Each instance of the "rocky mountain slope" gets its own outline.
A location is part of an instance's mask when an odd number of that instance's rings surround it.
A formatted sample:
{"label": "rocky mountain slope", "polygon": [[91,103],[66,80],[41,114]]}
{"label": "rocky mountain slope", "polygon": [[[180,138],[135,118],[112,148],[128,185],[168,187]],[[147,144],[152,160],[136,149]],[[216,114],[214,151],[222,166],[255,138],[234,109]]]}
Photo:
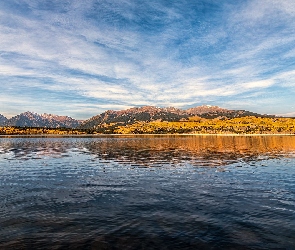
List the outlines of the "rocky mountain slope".
{"label": "rocky mountain slope", "polygon": [[173,107],[163,108],[156,107],[152,106],[146,106],[137,108],[133,108],[119,111],[109,110],[99,115],[93,117],[83,122],[80,126],[80,128],[85,129],[95,129],[103,124],[118,123],[123,124],[121,125],[131,124],[137,121],[144,121],[148,122],[153,121],[179,121],[182,119],[188,119],[189,117],[196,116],[209,119],[217,118],[224,119],[228,118],[249,116],[266,117],[275,117],[268,115],[263,115],[243,110],[230,110],[218,107],[218,106],[203,105],[185,110],[178,109]]}
{"label": "rocky mountain slope", "polygon": [[99,128],[105,124],[112,124],[123,125],[132,124],[138,121],[143,121],[147,122],[154,121],[174,121],[187,120],[189,117],[196,116],[203,118],[211,119],[216,118],[223,119],[248,116],[265,117],[275,117],[273,116],[259,114],[244,110],[232,110],[221,108],[217,106],[204,105],[184,110],[171,107],[162,108],[151,106],[137,107],[119,111],[109,110],[93,117],[83,122],[79,121],[67,116],[61,116],[49,114],[38,114],[33,112],[29,112],[22,113],[9,119],[0,114],[0,126],[34,127],[61,128],[70,128],[93,129]]}
{"label": "rocky mountain slope", "polygon": [[67,116],[61,116],[49,114],[42,114],[40,115],[36,113],[30,112],[29,111],[20,114],[9,119],[3,122],[2,126],[7,126],[28,127],[37,127],[58,128],[62,128],[60,127],[69,128],[76,128],[80,125],[80,121],[79,121]]}
{"label": "rocky mountain slope", "polygon": [[138,108],[133,108],[119,111],[109,110],[99,115],[93,117],[85,121],[81,124],[80,128],[86,129],[90,129],[94,128],[99,125],[112,123],[131,124],[137,121],[151,121],[158,120],[173,121],[177,121],[183,118],[187,118],[188,116],[185,111],[179,109],[173,108],[161,108],[150,106],[146,106]]}
{"label": "rocky mountain slope", "polygon": [[6,117],[1,114],[0,115],[0,126],[1,126],[6,123],[8,119]]}
{"label": "rocky mountain slope", "polygon": [[219,106],[204,105],[196,107],[185,110],[187,114],[209,119],[216,118],[228,118],[243,117],[247,116],[266,117],[276,117],[273,115],[260,114],[249,111],[243,110],[230,110],[218,107]]}

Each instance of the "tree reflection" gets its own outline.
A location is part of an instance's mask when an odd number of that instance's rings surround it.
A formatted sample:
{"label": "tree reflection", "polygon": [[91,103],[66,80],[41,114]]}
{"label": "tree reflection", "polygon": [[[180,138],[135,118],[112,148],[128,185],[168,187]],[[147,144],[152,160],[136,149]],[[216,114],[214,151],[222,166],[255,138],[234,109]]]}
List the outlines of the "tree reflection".
{"label": "tree reflection", "polygon": [[134,164],[143,167],[160,167],[166,164],[177,164],[187,162],[196,166],[219,166],[241,161],[246,162],[272,158],[277,158],[282,156],[287,157],[291,155],[295,152],[295,136],[189,136],[171,135],[169,136],[116,136],[85,138],[29,138],[0,139],[0,155],[7,159],[35,159],[47,157],[60,157],[71,156],[71,154],[85,154],[89,155],[98,161],[113,161],[122,164]]}

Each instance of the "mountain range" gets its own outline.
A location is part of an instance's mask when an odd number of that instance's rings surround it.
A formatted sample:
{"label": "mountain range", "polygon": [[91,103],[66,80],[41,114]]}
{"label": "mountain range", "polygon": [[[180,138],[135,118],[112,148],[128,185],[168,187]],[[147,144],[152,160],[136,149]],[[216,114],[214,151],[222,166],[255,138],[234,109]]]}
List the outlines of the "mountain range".
{"label": "mountain range", "polygon": [[8,119],[2,115],[0,113],[0,127],[1,125],[6,123]]}
{"label": "mountain range", "polygon": [[229,118],[250,116],[263,117],[276,117],[273,115],[264,115],[244,110],[230,110],[218,107],[219,106],[202,105],[204,106],[200,106],[184,110],[175,108],[174,107],[162,108],[151,106],[137,107],[119,111],[109,110],[99,115],[93,117],[81,123],[80,128],[85,129],[95,129],[105,124],[115,123],[119,123],[123,125],[131,124],[138,121],[144,121],[148,122],[153,121],[179,121],[194,116],[198,116],[202,118],[212,119],[214,118],[225,119]]}
{"label": "mountain range", "polygon": [[73,118],[66,116],[61,116],[50,114],[45,114],[47,113],[41,114],[42,115],[36,113],[27,111],[27,112],[22,113],[9,119],[0,114],[0,126],[5,126],[26,127],[37,127],[58,128],[76,128],[80,125],[81,121],[73,119]]}
{"label": "mountain range", "polygon": [[172,107],[163,108],[151,106],[137,107],[119,111],[109,110],[84,121],[77,120],[67,116],[61,116],[50,114],[39,114],[32,112],[25,112],[13,117],[9,119],[0,114],[0,126],[30,127],[65,128],[95,129],[106,124],[114,123],[124,125],[131,124],[138,121],[143,121],[147,122],[154,121],[176,121],[185,120],[193,116],[198,116],[202,118],[212,119],[215,118],[223,119],[248,116],[265,117],[276,117],[273,115],[264,115],[244,110],[232,110],[221,108],[217,106],[204,105],[184,110]]}

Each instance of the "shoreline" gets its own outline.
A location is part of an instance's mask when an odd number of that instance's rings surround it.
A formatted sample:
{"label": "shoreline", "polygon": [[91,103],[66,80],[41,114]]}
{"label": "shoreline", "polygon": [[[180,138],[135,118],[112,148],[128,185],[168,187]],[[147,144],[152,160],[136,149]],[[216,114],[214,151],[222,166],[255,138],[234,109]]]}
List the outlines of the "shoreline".
{"label": "shoreline", "polygon": [[216,134],[210,134],[206,133],[206,134],[202,133],[198,134],[182,133],[184,134],[24,134],[4,135],[0,135],[0,138],[88,138],[111,137],[143,137],[147,136],[149,137],[153,137],[160,136],[158,137],[167,136],[238,136],[242,137],[255,136],[255,137],[260,136],[295,136],[295,134],[228,134],[224,133]]}

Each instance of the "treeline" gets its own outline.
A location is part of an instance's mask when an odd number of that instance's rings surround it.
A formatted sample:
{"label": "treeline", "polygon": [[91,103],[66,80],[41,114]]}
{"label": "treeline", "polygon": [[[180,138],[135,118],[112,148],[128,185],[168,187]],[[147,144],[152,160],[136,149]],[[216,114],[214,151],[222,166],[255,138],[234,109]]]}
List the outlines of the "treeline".
{"label": "treeline", "polygon": [[87,134],[87,131],[85,130],[74,129],[68,128],[49,128],[31,127],[0,127],[0,135],[24,135],[47,134],[68,135],[72,135]]}
{"label": "treeline", "polygon": [[244,117],[228,119],[209,119],[197,117],[192,117],[176,122],[159,121],[145,122],[140,121],[127,125],[122,125],[122,123],[116,123],[104,124],[92,129],[81,129],[59,128],[38,128],[4,127],[0,127],[0,135],[22,135],[45,134],[72,135],[95,134],[181,134],[185,133],[194,134],[295,134],[295,118],[267,118],[250,116],[248,117]]}
{"label": "treeline", "polygon": [[176,134],[188,133],[197,134],[267,134],[295,134],[295,119],[289,118],[271,118],[249,117],[245,117],[229,119],[208,119],[197,117],[190,117],[187,121],[171,122],[160,121],[146,122],[138,122],[131,125],[120,126],[113,132],[121,134]]}

